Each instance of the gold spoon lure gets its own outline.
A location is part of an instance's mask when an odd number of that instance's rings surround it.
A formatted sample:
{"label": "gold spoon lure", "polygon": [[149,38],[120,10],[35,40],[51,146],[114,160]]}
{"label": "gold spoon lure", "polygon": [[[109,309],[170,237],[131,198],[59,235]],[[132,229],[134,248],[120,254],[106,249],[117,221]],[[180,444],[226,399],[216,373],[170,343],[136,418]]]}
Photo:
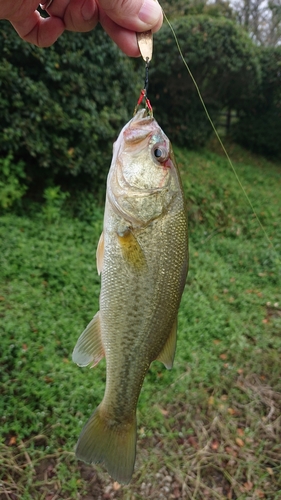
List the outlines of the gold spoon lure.
{"label": "gold spoon lure", "polygon": [[142,33],[137,33],[137,40],[140,52],[141,52],[142,57],[146,63],[147,65],[151,61],[153,52],[153,37],[152,32],[150,29],[149,31],[141,32]]}

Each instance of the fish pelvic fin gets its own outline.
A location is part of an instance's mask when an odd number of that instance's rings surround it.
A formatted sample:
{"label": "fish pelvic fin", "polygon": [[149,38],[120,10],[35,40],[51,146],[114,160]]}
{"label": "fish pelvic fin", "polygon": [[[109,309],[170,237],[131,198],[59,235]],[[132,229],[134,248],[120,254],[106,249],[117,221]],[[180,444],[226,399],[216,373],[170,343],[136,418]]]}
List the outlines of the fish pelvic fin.
{"label": "fish pelvic fin", "polygon": [[99,363],[99,362],[105,355],[101,337],[100,320],[99,312],[98,311],[94,317],[80,336],[77,342],[72,355],[72,360],[78,365],[83,367],[89,365],[91,362],[93,367],[94,366]]}
{"label": "fish pelvic fin", "polygon": [[111,418],[106,418],[102,409],[102,403],[92,415],[84,427],[79,437],[76,448],[76,457],[81,460],[89,464],[98,463],[103,463],[111,477],[118,482],[124,484],[128,484],[131,480],[134,469],[136,450],[136,415],[131,421],[120,424],[116,422]]}
{"label": "fish pelvic fin", "polygon": [[160,353],[156,359],[164,364],[167,369],[171,369],[173,367],[173,363],[175,355],[176,346],[177,324],[177,318],[174,322],[174,323],[168,338],[165,344]]}

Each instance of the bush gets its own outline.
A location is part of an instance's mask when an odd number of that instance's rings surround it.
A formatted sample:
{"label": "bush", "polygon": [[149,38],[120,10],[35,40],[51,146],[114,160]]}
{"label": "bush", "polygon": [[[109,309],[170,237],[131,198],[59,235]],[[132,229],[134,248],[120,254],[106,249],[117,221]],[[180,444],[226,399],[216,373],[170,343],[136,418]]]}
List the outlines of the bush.
{"label": "bush", "polygon": [[25,166],[23,161],[19,161],[16,165],[11,154],[10,153],[6,158],[0,159],[0,208],[5,210],[10,208],[16,201],[20,200],[25,193],[27,188],[26,183]]}
{"label": "bush", "polygon": [[[231,21],[221,17],[210,17],[202,15],[178,18],[172,24],[178,38],[184,56],[199,86],[205,103],[215,123],[220,111],[226,106],[236,107],[239,103],[247,101],[254,92],[259,80],[259,69],[257,57],[257,49],[243,30]],[[165,25],[155,38],[155,48],[150,79],[150,95],[157,99],[154,103],[157,117],[171,138],[180,145],[185,145],[190,147],[203,146],[212,131],[193,83],[183,64],[169,26]]]}
{"label": "bush", "polygon": [[240,108],[240,120],[232,130],[238,142],[243,145],[258,153],[281,158],[281,53],[281,47],[274,48],[270,47],[264,48],[259,48],[259,59],[262,77],[260,84],[252,98]]}
{"label": "bush", "polygon": [[110,162],[113,143],[120,129],[132,115],[136,98],[136,93],[140,86],[132,69],[132,61],[123,55],[103,31],[100,27],[90,33],[66,33],[49,49],[41,49],[23,42],[8,24],[3,22],[0,26],[0,113],[1,119],[0,142],[0,157],[12,156],[16,165],[20,160],[25,166],[25,174],[31,184],[42,192],[49,185],[67,178],[79,176],[90,185],[92,191],[96,191],[104,181]]}

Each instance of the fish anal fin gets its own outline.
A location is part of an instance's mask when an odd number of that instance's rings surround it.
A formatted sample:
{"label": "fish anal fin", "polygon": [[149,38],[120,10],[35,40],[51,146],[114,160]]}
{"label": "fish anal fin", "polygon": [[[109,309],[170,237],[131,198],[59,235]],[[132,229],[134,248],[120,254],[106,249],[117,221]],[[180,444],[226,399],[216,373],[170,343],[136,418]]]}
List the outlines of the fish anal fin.
{"label": "fish anal fin", "polygon": [[100,322],[100,317],[98,311],[94,317],[80,336],[77,342],[72,355],[72,359],[77,365],[82,366],[88,366],[91,362],[94,367],[105,355],[101,337]]}
{"label": "fish anal fin", "polygon": [[175,354],[176,346],[177,324],[177,318],[174,323],[168,338],[165,344],[160,353],[156,359],[164,364],[167,369],[171,369],[173,367],[173,363]]}
{"label": "fish anal fin", "polygon": [[96,252],[96,263],[99,276],[102,271],[104,258],[104,233],[102,232],[100,236]]}
{"label": "fish anal fin", "polygon": [[103,463],[113,479],[123,484],[127,484],[130,482],[134,469],[136,450],[136,419],[135,414],[130,422],[120,423],[114,422],[112,417],[107,419],[104,414],[101,404],[92,415],[84,427],[80,435],[76,448],[76,454],[77,458],[89,464],[98,463]]}
{"label": "fish anal fin", "polygon": [[127,230],[117,233],[118,241],[120,245],[122,252],[123,257],[125,261],[133,270],[137,271],[141,271],[147,269],[147,264],[146,260],[145,255],[136,237],[130,229],[125,229]]}

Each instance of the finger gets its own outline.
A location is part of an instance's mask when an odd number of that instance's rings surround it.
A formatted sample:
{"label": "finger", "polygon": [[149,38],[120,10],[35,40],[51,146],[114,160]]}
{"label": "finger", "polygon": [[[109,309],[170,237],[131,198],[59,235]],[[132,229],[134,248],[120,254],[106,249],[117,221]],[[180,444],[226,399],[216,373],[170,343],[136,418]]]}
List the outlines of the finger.
{"label": "finger", "polygon": [[157,0],[98,0],[98,5],[103,12],[118,25],[132,31],[145,31],[150,29],[154,32],[160,29],[163,21],[163,17],[162,10]]}
{"label": "finger", "polygon": [[108,17],[105,13],[101,12],[100,15],[100,23],[105,31],[124,53],[130,57],[136,57],[140,56],[140,52],[137,43],[136,32],[123,28],[118,25]]}
{"label": "finger", "polygon": [[47,47],[53,44],[63,32],[66,29],[62,20],[56,17],[52,17],[45,19],[42,18],[39,13],[35,11],[28,18],[23,21],[12,22],[12,24],[19,35],[22,39],[28,42],[36,45],[40,47]]}
{"label": "finger", "polygon": [[86,32],[91,30],[97,25],[98,19],[98,8],[95,0],[85,0],[82,3],[81,0],[63,0],[60,2],[54,0],[48,10],[49,14],[62,18],[64,20],[65,28],[70,31],[82,32]]}

